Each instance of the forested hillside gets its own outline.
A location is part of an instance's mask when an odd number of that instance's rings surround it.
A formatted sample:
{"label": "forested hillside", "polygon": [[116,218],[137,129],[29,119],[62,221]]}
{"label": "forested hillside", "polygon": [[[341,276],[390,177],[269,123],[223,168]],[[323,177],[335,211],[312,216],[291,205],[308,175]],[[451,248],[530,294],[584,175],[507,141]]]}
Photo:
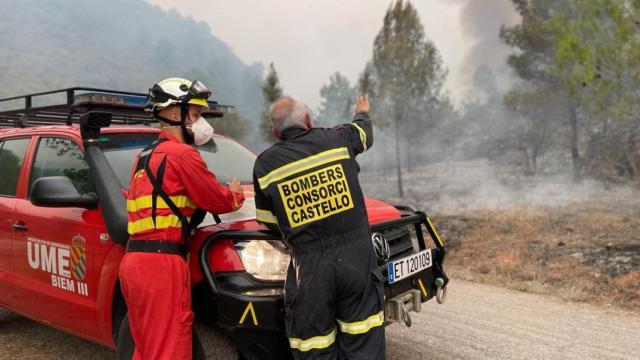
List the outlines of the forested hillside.
{"label": "forested hillside", "polygon": [[199,79],[213,89],[213,99],[237,106],[239,114],[251,122],[257,121],[262,104],[260,89],[263,69],[261,64],[245,65],[224,42],[211,34],[207,24],[183,17],[174,11],[166,12],[141,0],[84,1],[78,0],[45,1],[31,0],[0,0],[0,97],[81,85],[145,92],[155,81],[171,76]]}

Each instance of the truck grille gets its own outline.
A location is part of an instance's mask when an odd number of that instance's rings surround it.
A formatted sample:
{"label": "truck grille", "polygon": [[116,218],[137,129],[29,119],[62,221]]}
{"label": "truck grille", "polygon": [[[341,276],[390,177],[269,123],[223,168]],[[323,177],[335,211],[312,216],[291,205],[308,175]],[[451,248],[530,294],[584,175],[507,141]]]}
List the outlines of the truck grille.
{"label": "truck grille", "polygon": [[393,227],[382,229],[378,231],[388,242],[390,249],[390,256],[389,260],[397,259],[408,256],[415,252],[417,241],[415,238],[415,232],[412,227],[406,226],[401,226],[397,227]]}

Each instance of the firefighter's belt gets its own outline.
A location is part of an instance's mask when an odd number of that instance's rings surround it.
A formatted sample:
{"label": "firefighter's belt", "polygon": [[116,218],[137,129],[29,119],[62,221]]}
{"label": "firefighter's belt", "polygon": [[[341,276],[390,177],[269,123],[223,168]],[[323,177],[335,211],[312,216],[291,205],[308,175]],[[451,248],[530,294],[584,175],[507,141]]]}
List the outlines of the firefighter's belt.
{"label": "firefighter's belt", "polygon": [[151,253],[170,254],[179,255],[185,258],[188,252],[187,248],[183,245],[178,243],[166,241],[154,240],[129,240],[127,247],[127,252],[140,252]]}

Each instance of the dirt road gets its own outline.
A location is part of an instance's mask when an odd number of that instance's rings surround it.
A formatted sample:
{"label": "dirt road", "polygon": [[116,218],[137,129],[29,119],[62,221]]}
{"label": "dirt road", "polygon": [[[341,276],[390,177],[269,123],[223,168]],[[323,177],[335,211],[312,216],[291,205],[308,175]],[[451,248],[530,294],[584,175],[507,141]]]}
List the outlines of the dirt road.
{"label": "dirt road", "polygon": [[[454,280],[451,285],[447,302],[443,306],[431,301],[424,306],[422,313],[413,315],[413,327],[409,328],[396,324],[387,329],[387,355],[388,360],[427,359],[636,359],[640,353],[640,315],[626,312],[610,311],[584,304],[570,304],[551,297],[528,294],[496,287]],[[108,349],[46,327],[20,317],[8,315],[0,309],[0,359],[115,359],[114,354]]]}
{"label": "dirt road", "polygon": [[413,328],[394,326],[387,330],[388,360],[413,359],[633,359],[638,359],[640,355],[640,316],[636,314],[607,311],[585,304],[570,304],[554,298],[519,292],[502,288],[453,280],[446,303],[442,306],[430,302],[421,313],[414,316]]}

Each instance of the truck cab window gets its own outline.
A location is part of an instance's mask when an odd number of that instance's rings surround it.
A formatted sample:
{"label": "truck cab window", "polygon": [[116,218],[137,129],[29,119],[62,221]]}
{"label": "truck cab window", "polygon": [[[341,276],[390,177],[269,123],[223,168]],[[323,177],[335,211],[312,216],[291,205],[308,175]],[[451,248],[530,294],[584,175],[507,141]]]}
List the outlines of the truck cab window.
{"label": "truck cab window", "polygon": [[19,139],[10,139],[0,143],[0,175],[0,196],[15,196],[21,167],[25,156],[25,152],[29,144],[30,138],[21,138]]}
{"label": "truck cab window", "polygon": [[39,142],[38,147],[33,165],[29,187],[30,190],[34,182],[41,177],[54,176],[66,176],[70,178],[80,193],[84,193],[89,191],[89,168],[84,158],[83,152],[76,143],[69,139],[57,137],[42,137]]}
{"label": "truck cab window", "polygon": [[[230,139],[222,137],[215,137],[216,147],[197,147],[209,169],[215,173],[219,182],[224,184],[237,177],[242,183],[252,183],[252,170],[256,155],[238,143]],[[100,144],[106,158],[119,180],[123,188],[129,188],[132,168],[137,156],[141,150],[153,142],[157,137],[158,133],[114,133],[104,135],[103,140]]]}

